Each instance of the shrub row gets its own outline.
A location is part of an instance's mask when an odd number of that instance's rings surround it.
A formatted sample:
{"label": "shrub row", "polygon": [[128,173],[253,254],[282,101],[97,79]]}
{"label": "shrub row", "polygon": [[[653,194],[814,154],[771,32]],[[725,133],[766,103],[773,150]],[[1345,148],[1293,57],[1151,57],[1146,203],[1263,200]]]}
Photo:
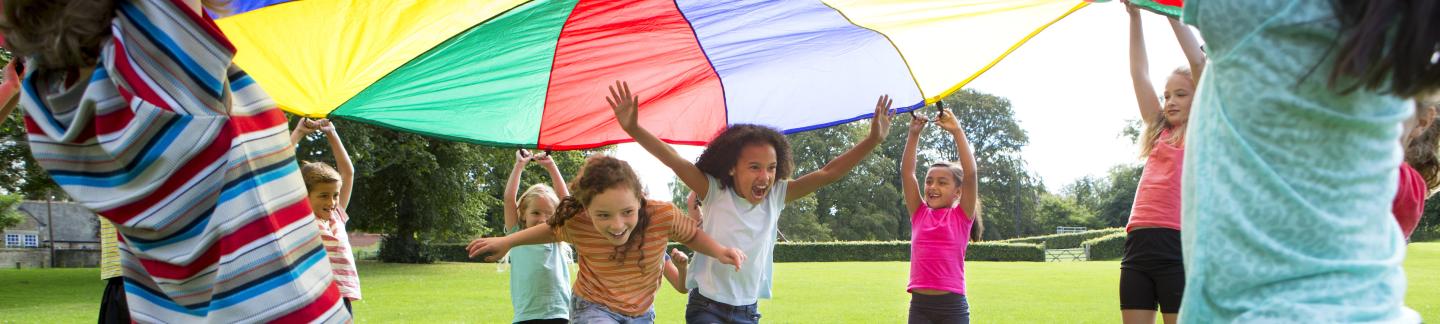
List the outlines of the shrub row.
{"label": "shrub row", "polygon": [[1088,240],[1082,243],[1082,246],[1086,248],[1088,253],[1088,259],[1093,261],[1098,260],[1116,260],[1122,258],[1124,251],[1124,244],[1127,234],[1122,231],[1114,234]]}
{"label": "shrub row", "polygon": [[1082,247],[1082,243],[1088,240],[1124,232],[1124,228],[1105,228],[1077,233],[1055,234],[1011,239],[1000,242],[1042,244],[1049,249],[1069,249]]}
{"label": "shrub row", "polygon": [[[781,242],[776,244],[773,259],[777,262],[846,262],[869,261],[910,261],[910,241],[857,241],[855,242]],[[1039,244],[999,242],[974,242],[967,247],[966,260],[989,261],[1044,261],[1044,247]],[[431,244],[428,251],[430,256],[439,261],[458,262],[481,262],[481,259],[469,259],[465,249],[467,243],[446,243],[444,244]],[[677,243],[671,243],[671,246],[690,253],[689,249]]]}

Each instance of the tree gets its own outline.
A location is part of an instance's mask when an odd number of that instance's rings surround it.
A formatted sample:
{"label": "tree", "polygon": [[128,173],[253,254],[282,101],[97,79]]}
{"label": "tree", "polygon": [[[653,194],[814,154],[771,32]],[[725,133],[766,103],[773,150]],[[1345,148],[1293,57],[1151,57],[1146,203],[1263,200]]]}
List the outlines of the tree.
{"label": "tree", "polygon": [[1091,210],[1081,205],[1071,198],[1047,193],[1042,195],[1036,222],[1042,230],[1051,230],[1061,226],[1074,227],[1093,227],[1095,223],[1094,215]]}
{"label": "tree", "polygon": [[0,230],[18,225],[24,221],[23,215],[17,210],[23,200],[21,196],[13,194],[0,194]]}
{"label": "tree", "polygon": [[[18,194],[27,199],[41,200],[46,199],[48,195],[56,195],[58,199],[65,199],[65,193],[51,179],[48,173],[36,163],[30,152],[24,120],[21,110],[17,108],[6,116],[0,116],[0,193]],[[0,49],[0,66],[7,64],[11,59],[11,53],[6,50]]]}

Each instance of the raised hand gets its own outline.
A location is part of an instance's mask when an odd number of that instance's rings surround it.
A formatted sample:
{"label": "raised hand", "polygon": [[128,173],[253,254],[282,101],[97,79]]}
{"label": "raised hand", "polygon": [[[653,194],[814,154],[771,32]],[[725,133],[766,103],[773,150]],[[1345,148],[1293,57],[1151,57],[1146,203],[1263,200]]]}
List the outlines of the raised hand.
{"label": "raised hand", "polygon": [[948,132],[953,133],[961,131],[958,121],[952,112],[947,108],[940,108],[939,111],[936,122],[939,127]]}
{"label": "raised hand", "polygon": [[531,160],[536,162],[542,166],[547,168],[551,168],[555,166],[554,162],[551,158],[549,153],[545,152],[541,152],[534,155]]}
{"label": "raised hand", "polygon": [[869,137],[883,141],[888,135],[894,111],[890,109],[893,102],[887,95],[882,95],[877,102],[875,109],[874,116],[870,129]]}
{"label": "raised hand", "polygon": [[684,265],[688,264],[689,260],[688,256],[682,251],[678,249],[671,249],[670,255],[671,255],[672,262],[679,266],[683,267]]}
{"label": "raised hand", "polygon": [[526,164],[532,160],[533,156],[528,150],[520,149],[516,151],[516,164]]}
{"label": "raised hand", "polygon": [[929,119],[923,116],[917,115],[912,112],[911,115],[911,121],[909,127],[909,134],[917,134],[921,132],[929,123]]}
{"label": "raised hand", "polygon": [[633,95],[627,83],[619,81],[614,85],[609,87],[611,95],[607,99],[615,114],[617,121],[623,129],[628,130],[635,129],[638,125],[638,96]]}
{"label": "raised hand", "polygon": [[332,133],[335,131],[335,127],[330,120],[326,119],[320,119],[315,121],[315,123],[320,131],[327,133]]}

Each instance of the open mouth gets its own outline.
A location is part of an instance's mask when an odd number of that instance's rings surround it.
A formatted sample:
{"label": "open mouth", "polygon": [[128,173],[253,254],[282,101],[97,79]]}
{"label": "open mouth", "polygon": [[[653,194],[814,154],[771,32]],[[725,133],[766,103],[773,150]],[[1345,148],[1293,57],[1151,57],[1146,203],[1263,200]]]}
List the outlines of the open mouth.
{"label": "open mouth", "polygon": [[763,197],[768,190],[768,186],[752,186],[752,197],[757,198],[757,199]]}
{"label": "open mouth", "polygon": [[621,231],[617,233],[613,232],[605,233],[610,236],[609,237],[611,240],[618,241],[623,239],[627,231]]}

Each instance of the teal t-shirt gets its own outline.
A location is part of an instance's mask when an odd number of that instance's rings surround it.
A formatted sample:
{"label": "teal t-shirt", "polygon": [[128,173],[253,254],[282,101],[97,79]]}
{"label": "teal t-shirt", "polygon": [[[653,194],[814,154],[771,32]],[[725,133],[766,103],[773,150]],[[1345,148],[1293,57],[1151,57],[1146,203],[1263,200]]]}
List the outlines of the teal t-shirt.
{"label": "teal t-shirt", "polygon": [[[569,302],[572,296],[570,274],[566,261],[569,250],[564,242],[550,244],[528,245],[514,247],[509,251],[508,258],[511,265],[510,290],[514,314],[513,322],[546,319],[569,319]],[[522,230],[518,225],[506,230],[507,235]]]}
{"label": "teal t-shirt", "polygon": [[1184,22],[1197,26],[1205,39],[1209,58],[1190,114],[1182,183],[1182,239],[1187,276],[1180,316],[1182,323],[1327,322],[1419,322],[1418,314],[1404,307],[1406,280],[1401,267],[1405,245],[1391,212],[1403,152],[1398,144],[1402,123],[1414,110],[1400,98],[1362,90],[1344,96],[1326,87],[1334,57],[1326,57],[1338,37],[1338,24],[1328,1],[1187,0],[1183,15]]}

